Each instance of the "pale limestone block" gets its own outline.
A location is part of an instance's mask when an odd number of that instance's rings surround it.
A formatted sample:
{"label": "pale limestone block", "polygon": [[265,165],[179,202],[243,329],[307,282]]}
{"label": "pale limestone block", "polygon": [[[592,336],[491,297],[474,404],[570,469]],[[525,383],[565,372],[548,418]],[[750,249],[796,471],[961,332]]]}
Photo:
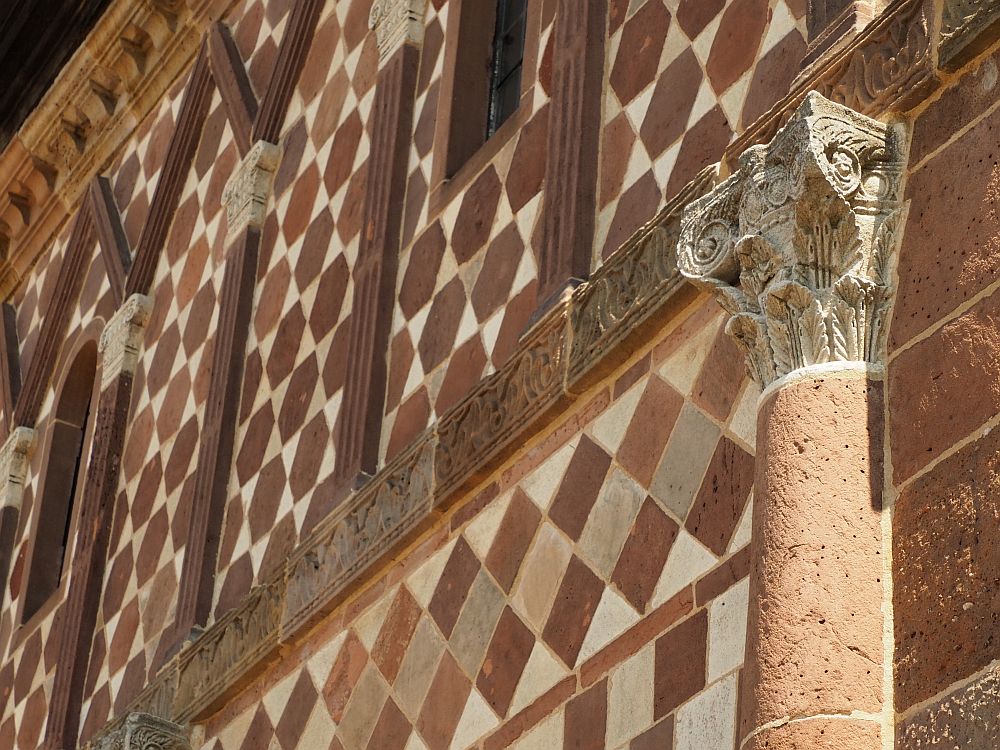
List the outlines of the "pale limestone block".
{"label": "pale limestone block", "polygon": [[455,658],[470,677],[474,677],[477,673],[505,604],[504,594],[483,568],[478,574],[471,587],[467,600],[457,621],[449,641]]}
{"label": "pale limestone block", "polygon": [[465,529],[463,535],[472,549],[480,559],[485,559],[494,540],[512,496],[512,492],[508,492],[490,502]]}
{"label": "pale limestone block", "polygon": [[566,469],[576,449],[578,438],[571,441],[560,449],[520,483],[521,488],[541,510],[547,511],[561,482]]}
{"label": "pale limestone block", "polygon": [[713,749],[727,750],[734,747],[736,724],[737,675],[731,675],[710,686],[677,710],[674,739],[675,750],[706,750]]}
{"label": "pale limestone block", "polygon": [[709,609],[708,655],[707,680],[712,681],[740,666],[744,662],[749,592],[749,579],[744,579],[713,601]]}
{"label": "pale limestone block", "polygon": [[485,700],[476,689],[472,689],[450,745],[451,750],[463,750],[468,747],[477,739],[485,735],[499,724],[499,720]]}
{"label": "pale limestone block", "polygon": [[579,665],[623,633],[640,619],[638,614],[625,599],[610,588],[605,588],[603,594],[585,638],[577,661]]}
{"label": "pale limestone block", "polygon": [[662,458],[651,483],[650,492],[682,522],[686,517],[712,457],[720,432],[717,426],[696,407],[689,403],[684,403]]}
{"label": "pale limestone block", "polygon": [[668,556],[653,596],[650,606],[654,608],[662,604],[701,575],[711,569],[717,562],[717,558],[683,528],[679,532]]}
{"label": "pale limestone block", "polygon": [[387,694],[377,669],[373,663],[368,663],[347,704],[343,718],[338,728],[338,737],[345,748],[366,746],[383,707]]}
{"label": "pale limestone block", "polygon": [[572,555],[571,546],[561,534],[547,521],[542,526],[532,547],[525,559],[521,576],[511,599],[512,607],[538,632],[542,631],[560,581]]}
{"label": "pale limestone block", "polygon": [[394,588],[385,594],[372,606],[361,615],[355,622],[354,627],[359,639],[369,653],[371,652],[397,592],[398,588]]}
{"label": "pale limestone block", "polygon": [[560,661],[551,654],[541,640],[537,640],[515,691],[508,714],[513,716],[533,702],[554,686],[568,674]]}
{"label": "pale limestone block", "polygon": [[421,618],[399,670],[394,688],[401,709],[410,716],[418,715],[426,693],[435,674],[438,662],[445,647],[444,641],[428,615]]}
{"label": "pale limestone block", "polygon": [[606,580],[610,578],[629,532],[646,494],[642,487],[616,466],[604,482],[578,544],[578,550],[582,558],[588,562],[598,575]]}
{"label": "pale limestone block", "polygon": [[752,533],[753,499],[753,491],[750,495],[739,524],[730,543],[727,553],[732,553],[740,550],[751,541]]}
{"label": "pale limestone block", "polygon": [[686,396],[690,395],[694,382],[700,373],[701,368],[713,342],[719,327],[715,322],[704,326],[685,341],[667,358],[658,370],[658,374],[677,389],[681,393]]}
{"label": "pale limestone block", "polygon": [[407,580],[408,587],[416,600],[424,610],[428,607],[441,575],[450,555],[457,538],[447,543],[442,549],[438,551],[426,562],[415,571]]}
{"label": "pale limestone block", "polygon": [[732,413],[729,424],[729,430],[738,438],[751,448],[755,448],[756,439],[757,402],[761,392],[761,388],[754,380],[748,380]]}
{"label": "pale limestone block", "polygon": [[300,747],[324,747],[336,731],[336,725],[330,717],[329,712],[321,699],[314,707],[309,719],[303,728],[298,740]]}
{"label": "pale limestone block", "polygon": [[607,717],[607,747],[615,747],[638,735],[642,729],[652,724],[654,704],[653,695],[655,643],[651,643],[617,668],[610,676]]}
{"label": "pale limestone block", "polygon": [[416,732],[413,732],[404,750],[428,750],[427,747]]}
{"label": "pale limestone block", "polygon": [[564,710],[560,709],[511,746],[515,750],[555,750],[564,746]]}
{"label": "pale limestone block", "polygon": [[592,436],[613,456],[618,451],[642,394],[647,381],[645,377],[620,397],[601,415],[594,421],[591,431]]}
{"label": "pale limestone block", "polygon": [[330,640],[309,656],[305,663],[306,669],[311,673],[314,685],[324,685],[346,640],[347,631],[343,631]]}

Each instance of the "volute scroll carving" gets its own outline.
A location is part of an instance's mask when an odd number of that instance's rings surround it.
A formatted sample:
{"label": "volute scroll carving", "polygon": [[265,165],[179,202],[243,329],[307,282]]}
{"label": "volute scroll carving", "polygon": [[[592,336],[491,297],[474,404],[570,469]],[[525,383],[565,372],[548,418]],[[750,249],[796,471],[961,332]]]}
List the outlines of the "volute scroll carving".
{"label": "volute scroll carving", "polygon": [[905,164],[905,139],[899,129],[873,120],[812,92],[769,145],[751,147],[741,156],[739,169],[713,191],[688,205],[683,219],[678,250],[678,266],[683,275],[712,292],[731,316],[726,327],[746,355],[750,374],[763,386],[804,366],[840,361],[880,363],[884,347],[884,322],[893,297],[891,262],[903,222],[902,177]]}
{"label": "volute scroll carving", "polygon": [[128,715],[123,722],[112,731],[96,740],[91,746],[95,750],[192,750],[185,730],[177,724],[149,714],[134,712]]}

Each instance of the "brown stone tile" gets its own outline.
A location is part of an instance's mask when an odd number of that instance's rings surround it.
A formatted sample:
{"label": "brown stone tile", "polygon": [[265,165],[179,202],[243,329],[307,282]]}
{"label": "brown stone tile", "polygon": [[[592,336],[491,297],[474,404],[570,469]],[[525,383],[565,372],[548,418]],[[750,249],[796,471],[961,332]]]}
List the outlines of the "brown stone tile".
{"label": "brown stone tile", "polygon": [[616,457],[617,461],[645,487],[649,487],[674,425],[684,403],[684,398],[661,378],[653,376],[649,380],[636,408]]}
{"label": "brown stone tile", "polygon": [[901,723],[898,731],[896,749],[901,750],[922,750],[937,746],[949,746],[961,748],[994,748],[1000,746],[1000,714],[996,711],[998,693],[1000,689],[1000,676],[994,669],[967,685],[963,685],[946,696],[921,709]]}
{"label": "brown stone tile", "polygon": [[483,750],[499,750],[510,747],[514,742],[549,716],[574,693],[576,686],[575,676],[570,676],[565,678],[527,707],[503,724],[496,732],[486,739],[483,745]]}
{"label": "brown stone tile", "polygon": [[656,158],[683,135],[701,85],[703,73],[693,49],[689,47],[672,62],[658,79],[640,130],[640,135],[651,157]]}
{"label": "brown stone tile", "polygon": [[[384,705],[367,746],[368,750],[404,750],[412,732],[412,728],[409,722],[392,699],[390,697]],[[294,747],[294,743],[286,746]]]}
{"label": "brown stone tile", "polygon": [[283,747],[294,747],[303,733],[314,707],[318,701],[319,696],[308,671],[303,670],[289,696],[284,709],[275,727],[275,736]]}
{"label": "brown stone tile", "polygon": [[605,127],[603,134],[603,144],[601,156],[599,195],[600,209],[620,194],[628,166],[628,160],[622,156],[631,153],[636,137],[626,113],[622,112]]}
{"label": "brown stone tile", "polygon": [[282,318],[277,330],[265,368],[268,379],[273,388],[284,381],[291,373],[296,358],[303,339],[303,334],[306,323],[301,302],[296,302],[292,307]]}
{"label": "brown stone tile", "polygon": [[694,40],[725,6],[725,0],[681,0],[677,13],[677,20],[690,40]]}
{"label": "brown stone tile", "polygon": [[324,414],[320,411],[302,430],[296,448],[289,476],[289,485],[292,491],[293,498],[297,501],[303,498],[315,488],[320,471],[331,449],[331,434]]}
{"label": "brown stone tile", "polygon": [[450,555],[429,605],[428,610],[446,638],[450,637],[469,592],[471,586],[480,568],[480,563],[477,557],[463,537],[459,537]]}
{"label": "brown stone tile", "polygon": [[673,750],[674,716],[670,715],[631,741],[629,750]]}
{"label": "brown stone tile", "polygon": [[535,637],[510,607],[506,607],[501,615],[475,685],[499,717],[506,716],[519,681],[530,656],[535,643]]}
{"label": "brown stone tile", "polygon": [[[626,190],[619,200],[615,214],[612,220],[602,253],[602,259],[606,259],[616,250],[641,226],[652,217],[662,201],[663,195],[657,180],[652,171],[648,171]],[[656,5],[659,3],[648,3],[648,5]]]}
{"label": "brown stone tile", "polygon": [[545,104],[521,129],[506,180],[505,187],[512,211],[516,213],[528,203],[541,189],[544,178],[549,117],[549,107]]}
{"label": "brown stone tile", "polygon": [[996,110],[939,154],[908,180],[906,194],[911,203],[902,245],[906,250],[899,268],[899,282],[888,345],[890,351],[896,349],[994,281],[1000,271],[1000,213],[995,209],[1000,196],[1000,169],[997,146],[1000,129],[1000,110]]}
{"label": "brown stone tile", "polygon": [[651,362],[651,356],[648,352],[646,355],[632,365],[622,374],[615,381],[612,393],[613,400],[617,400],[627,391],[649,373]]}
{"label": "brown stone tile", "polygon": [[[334,136],[330,153],[328,157],[323,176],[323,180],[328,194],[334,196],[353,173],[355,158],[364,127],[360,117],[357,111],[352,111],[337,130]],[[306,210],[312,210],[311,200]]]}
{"label": "brown stone tile", "polygon": [[342,720],[344,712],[355,686],[360,679],[365,666],[368,662],[368,655],[362,643],[353,632],[349,631],[346,639],[335,661],[325,685],[322,690],[322,695],[331,718],[338,723]]}
{"label": "brown stone tile", "polygon": [[612,575],[612,581],[639,612],[644,612],[653,594],[670,550],[679,530],[677,523],[667,516],[652,498],[647,497],[637,517]]}
{"label": "brown stone tile", "polygon": [[697,606],[704,606],[726,591],[738,582],[749,575],[751,562],[751,548],[749,543],[713,570],[701,577],[695,586]]}
{"label": "brown stone tile", "polygon": [[727,334],[723,328],[719,329],[693,386],[691,395],[692,401],[721,422],[726,421],[738,396],[745,377],[746,370],[745,357],[738,348],[733,337]]}
{"label": "brown stone tile", "polygon": [[656,640],[655,651],[654,696],[654,718],[658,719],[670,713],[704,688],[706,676],[706,658],[708,617],[706,610],[701,610]]}
{"label": "brown stone tile", "polygon": [[670,13],[661,1],[647,3],[625,22],[619,47],[623,52],[617,55],[610,74],[609,82],[622,104],[627,104],[649,84],[653,81],[671,21]]}
{"label": "brown stone tile", "polygon": [[1000,337],[997,322],[1000,317],[1000,291],[978,303],[965,313],[893,359],[889,366],[889,413],[894,481],[900,484],[959,440],[967,436],[1000,411],[1000,382],[996,376],[1000,353]]}
{"label": "brown stone tile", "polygon": [[309,327],[315,341],[320,342],[331,332],[340,319],[341,307],[339,303],[344,297],[351,275],[345,256],[341,254],[337,256],[321,274],[315,298],[320,302],[313,305],[309,313]]}
{"label": "brown stone tile", "polygon": [[518,572],[542,518],[540,511],[521,489],[517,488],[514,493],[485,561],[486,567],[498,581],[505,592],[510,593]]}
{"label": "brown stone tile", "polygon": [[399,405],[415,354],[409,333],[405,328],[394,336],[390,344],[388,381],[386,395],[385,414],[389,414]]}
{"label": "brown stone tile", "polygon": [[455,350],[449,359],[445,375],[440,387],[435,405],[435,413],[440,415],[463,399],[482,379],[487,362],[487,357],[480,335],[475,334]]}
{"label": "brown stone tile", "polygon": [[579,540],[591,510],[595,503],[611,462],[611,457],[599,446],[587,436],[583,434],[549,509],[549,515],[553,522],[575,541]]}
{"label": "brown stone tile", "polygon": [[716,106],[689,129],[684,138],[665,191],[667,197],[673,197],[684,187],[705,167],[720,160],[734,133],[720,106]]}
{"label": "brown stone tile", "polygon": [[466,295],[461,279],[457,275],[438,292],[434,299],[418,343],[418,349],[425,372],[430,372],[450,354],[455,344],[455,339],[466,303]]}
{"label": "brown stone tile", "polygon": [[764,114],[790,90],[792,82],[801,69],[801,63],[806,53],[806,44],[801,33],[796,29],[792,29],[781,41],[765,54],[757,64],[747,92],[741,117],[742,127],[748,127]]}
{"label": "brown stone tile", "polygon": [[481,173],[465,192],[452,235],[452,249],[459,264],[463,264],[472,258],[487,243],[496,214],[502,187],[495,168],[491,165]]}
{"label": "brown stone tile", "polygon": [[604,590],[604,585],[585,563],[574,555],[570,560],[543,632],[543,638],[568,667],[573,668]]}
{"label": "brown stone tile", "polygon": [[1000,433],[993,431],[950,457],[902,491],[897,500],[893,520],[893,548],[896,705],[898,712],[929,698],[952,683],[974,674],[1000,656],[995,626],[1000,619],[1000,600],[997,595],[997,582],[1000,578],[1000,549],[995,541],[1000,530]]}
{"label": "brown stone tile", "polygon": [[400,307],[407,319],[412,318],[431,298],[446,245],[446,240],[440,222],[437,221],[421,234],[411,249],[409,261],[399,291],[399,301]]}
{"label": "brown stone tile", "polygon": [[491,360],[497,369],[506,363],[515,350],[521,336],[526,330],[532,315],[538,308],[537,291],[537,282],[532,281],[507,304],[504,310],[502,323],[491,356]]}
{"label": "brown stone tile", "polygon": [[604,750],[607,728],[607,680],[603,680],[574,698],[566,705],[564,731],[564,742],[563,747],[567,750]]}
{"label": "brown stone tile", "polygon": [[426,388],[422,387],[405,401],[398,409],[386,451],[387,460],[393,458],[427,427],[431,413],[431,408]]}
{"label": "brown stone tile", "polygon": [[390,685],[394,683],[403,659],[408,648],[422,613],[420,606],[405,587],[401,587],[391,606],[375,643],[372,648],[371,658]]}
{"label": "brown stone tile", "polygon": [[478,320],[484,321],[507,301],[518,268],[525,250],[517,225],[512,222],[491,242],[476,283],[472,290],[471,301]]}
{"label": "brown stone tile", "polygon": [[316,196],[318,192],[320,181],[319,168],[314,164],[310,164],[306,169],[296,180],[282,225],[282,232],[286,240],[290,244],[296,241],[303,233],[308,226]]}
{"label": "brown stone tile", "polygon": [[767,0],[735,0],[726,10],[716,33],[706,68],[709,78],[716,93],[721,94],[739,79],[741,75],[753,65],[770,16]]}
{"label": "brown stone tile", "polygon": [[450,744],[472,687],[471,683],[461,670],[447,649],[442,658],[417,722],[417,728],[430,750],[446,750]]}
{"label": "brown stone tile", "polygon": [[698,494],[688,515],[685,525],[688,531],[718,555],[724,554],[740,520],[754,481],[754,458],[741,447],[723,435],[717,445]]}

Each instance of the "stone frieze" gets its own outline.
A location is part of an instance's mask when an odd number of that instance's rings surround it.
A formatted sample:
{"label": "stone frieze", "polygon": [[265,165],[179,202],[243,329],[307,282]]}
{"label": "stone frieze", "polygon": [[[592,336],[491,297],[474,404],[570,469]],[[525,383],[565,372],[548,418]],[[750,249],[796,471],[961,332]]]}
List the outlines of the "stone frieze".
{"label": "stone frieze", "polygon": [[87,746],[92,750],[192,750],[184,728],[164,719],[146,713],[132,712],[127,715],[123,721],[115,725],[113,729],[97,738]]}
{"label": "stone frieze", "polygon": [[101,355],[101,372],[102,390],[108,386],[121,374],[134,374],[139,360],[144,331],[152,310],[152,298],[141,294],[132,294],[122,305],[107,323],[100,337],[99,344],[99,351]]}
{"label": "stone frieze", "polygon": [[424,29],[424,16],[426,0],[374,0],[369,15],[369,26],[375,33],[381,63],[387,62],[400,47],[406,44],[419,46],[422,42]]}
{"label": "stone frieze", "polygon": [[942,20],[940,56],[943,66],[955,69],[991,44],[1000,34],[1000,4],[993,0],[944,0]]}
{"label": "stone frieze", "polygon": [[274,175],[280,160],[280,146],[262,140],[258,140],[250,149],[234,171],[224,188],[222,199],[227,215],[227,235],[234,238],[246,227],[262,228],[266,215],[266,211],[272,188]]}

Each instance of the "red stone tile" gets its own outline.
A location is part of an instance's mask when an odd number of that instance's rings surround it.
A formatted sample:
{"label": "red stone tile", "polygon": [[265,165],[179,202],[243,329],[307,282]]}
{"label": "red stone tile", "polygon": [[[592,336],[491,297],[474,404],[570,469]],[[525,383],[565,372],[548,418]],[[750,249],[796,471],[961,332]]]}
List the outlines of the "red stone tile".
{"label": "red stone tile", "polygon": [[720,95],[739,79],[741,75],[753,65],[770,16],[768,0],[735,0],[726,10],[715,36],[706,69],[715,92]]}
{"label": "red stone tile", "polygon": [[717,446],[685,524],[686,529],[717,555],[724,554],[740,520],[754,481],[754,457],[723,435]]}
{"label": "red stone tile", "polygon": [[338,723],[342,720],[346,706],[354,688],[357,684],[368,661],[368,655],[362,643],[350,630],[346,639],[335,661],[325,685],[322,690],[322,695],[331,718]]}
{"label": "red stone tile", "polygon": [[275,728],[275,735],[283,747],[295,747],[305,728],[314,707],[318,700],[317,690],[308,671],[303,669],[288,699]]}
{"label": "red stone tile", "polygon": [[541,191],[545,170],[549,116],[549,107],[545,104],[521,129],[506,180],[505,187],[512,211],[516,213]]}
{"label": "red stone tile", "polygon": [[566,706],[563,747],[567,750],[604,750],[607,725],[607,680],[605,679],[591,687],[585,692],[573,698]]}
{"label": "red stone tile", "polygon": [[741,118],[742,126],[748,127],[764,114],[790,90],[792,82],[801,69],[801,63],[806,53],[806,44],[801,33],[794,28],[757,63],[748,90]]}
{"label": "red stone tile", "polygon": [[587,565],[574,555],[570,561],[543,631],[543,638],[569,668],[574,666],[604,589],[604,584],[590,569]]}
{"label": "red stone tile", "polygon": [[674,718],[672,714],[653,727],[632,740],[628,750],[672,750],[673,746]]}
{"label": "red stone tile", "polygon": [[309,312],[309,327],[315,341],[321,342],[340,320],[341,309],[340,302],[343,298],[350,281],[350,271],[345,256],[341,254],[337,256],[321,274],[316,294],[317,301]]}
{"label": "red stone tile", "polygon": [[439,220],[426,229],[414,244],[410,252],[410,258],[399,291],[399,305],[405,316],[410,319],[431,299],[442,259],[445,251],[446,240]]}
{"label": "red stone tile", "polygon": [[653,594],[670,550],[680,527],[661,510],[658,504],[651,498],[647,497],[637,517],[612,575],[612,581],[639,612],[644,612]]}
{"label": "red stone tile", "polygon": [[649,487],[684,401],[683,397],[662,379],[654,375],[649,381],[640,399],[616,457],[619,463],[627,470],[645,487]]}
{"label": "red stone tile", "polygon": [[462,205],[457,216],[452,234],[452,248],[458,263],[463,264],[472,258],[487,242],[497,211],[502,185],[494,167],[490,166],[471,184],[462,197]]}
{"label": "red stone tile", "polygon": [[494,576],[505,592],[509,593],[536,531],[541,521],[541,512],[520,488],[516,488],[485,561],[486,567]]}
{"label": "red stone tile", "polygon": [[723,423],[727,420],[743,383],[746,371],[745,358],[732,337],[726,333],[723,326],[717,333],[692,390],[691,399],[708,413]]}
{"label": "red stone tile", "polygon": [[372,650],[371,658],[391,686],[394,682],[422,613],[420,606],[405,587],[401,587],[390,609]]}
{"label": "red stone tile", "polygon": [[716,568],[699,579],[696,585],[696,598],[698,606],[704,606],[738,582],[749,575],[751,562],[750,546],[749,543]]}
{"label": "red stone tile", "polygon": [[671,21],[670,13],[660,0],[654,0],[644,4],[641,9],[625,22],[619,47],[620,52],[617,56],[611,71],[609,81],[622,104],[627,104],[649,84],[653,81],[656,74],[663,47]]}
{"label": "red stone tile", "polygon": [[452,351],[466,302],[466,293],[460,277],[456,276],[437,293],[434,299],[418,343],[418,349],[425,373],[432,372]]}
{"label": "red stone tile", "polygon": [[683,135],[701,85],[703,73],[693,49],[687,48],[666,69],[659,77],[642,124],[640,135],[650,155],[655,159]]}
{"label": "red stone tile", "polygon": [[479,322],[484,321],[507,301],[519,265],[525,251],[525,247],[516,224],[511,222],[491,243],[471,296],[471,302]]}
{"label": "red stone tile", "polygon": [[487,358],[480,335],[475,334],[455,350],[449,359],[446,372],[440,388],[435,406],[435,411],[439,416],[456,404],[470,392],[482,379],[487,362]]}
{"label": "red stone tile", "polygon": [[654,718],[658,719],[670,713],[704,688],[706,679],[707,619],[707,610],[701,610],[656,640],[655,649],[654,684]]}
{"label": "red stone tile", "polygon": [[[368,750],[403,750],[412,732],[412,728],[409,722],[392,699],[390,697],[384,705],[367,746]],[[292,744],[286,746],[293,747],[296,745]]]}
{"label": "red stone tile", "polygon": [[716,106],[689,129],[684,138],[665,191],[667,197],[673,197],[684,187],[704,168],[720,160],[734,133],[720,106]]}
{"label": "red stone tile", "polygon": [[508,605],[502,613],[489,646],[476,683],[478,689],[497,715],[501,717],[506,716],[519,681],[530,656],[535,643],[534,635]]}
{"label": "red stone tile", "polygon": [[663,199],[662,191],[652,171],[648,171],[627,189],[619,199],[616,211],[611,223],[602,253],[602,258],[606,259],[647,221],[652,218]]}
{"label": "red stone tile", "polygon": [[386,451],[387,460],[393,458],[427,427],[431,412],[430,404],[426,389],[422,387],[402,404],[397,412],[392,431]]}
{"label": "red stone tile", "polygon": [[[335,195],[354,171],[355,158],[363,131],[363,124],[357,111],[353,111],[337,129],[326,165],[323,178],[327,193],[331,196]],[[312,209],[312,202],[310,201],[307,211]]]}
{"label": "red stone tile", "polygon": [[417,728],[430,750],[446,750],[450,744],[472,687],[471,683],[461,670],[449,651],[445,650],[434,679],[430,687],[417,723]]}
{"label": "red stone tile", "polygon": [[677,13],[677,20],[689,39],[694,40],[725,6],[725,0],[681,0]]}
{"label": "red stone tile", "polygon": [[631,153],[636,137],[626,113],[622,112],[604,128],[601,161],[599,195],[600,209],[620,194],[628,166],[628,159],[624,157]]}
{"label": "red stone tile", "polygon": [[473,581],[480,570],[480,563],[477,557],[463,537],[459,537],[446,564],[429,605],[428,610],[446,638],[450,636],[464,604]]}
{"label": "red stone tile", "polygon": [[549,515],[553,522],[569,535],[574,541],[578,541],[597,498],[611,463],[611,457],[599,446],[584,434],[580,440],[549,510]]}

